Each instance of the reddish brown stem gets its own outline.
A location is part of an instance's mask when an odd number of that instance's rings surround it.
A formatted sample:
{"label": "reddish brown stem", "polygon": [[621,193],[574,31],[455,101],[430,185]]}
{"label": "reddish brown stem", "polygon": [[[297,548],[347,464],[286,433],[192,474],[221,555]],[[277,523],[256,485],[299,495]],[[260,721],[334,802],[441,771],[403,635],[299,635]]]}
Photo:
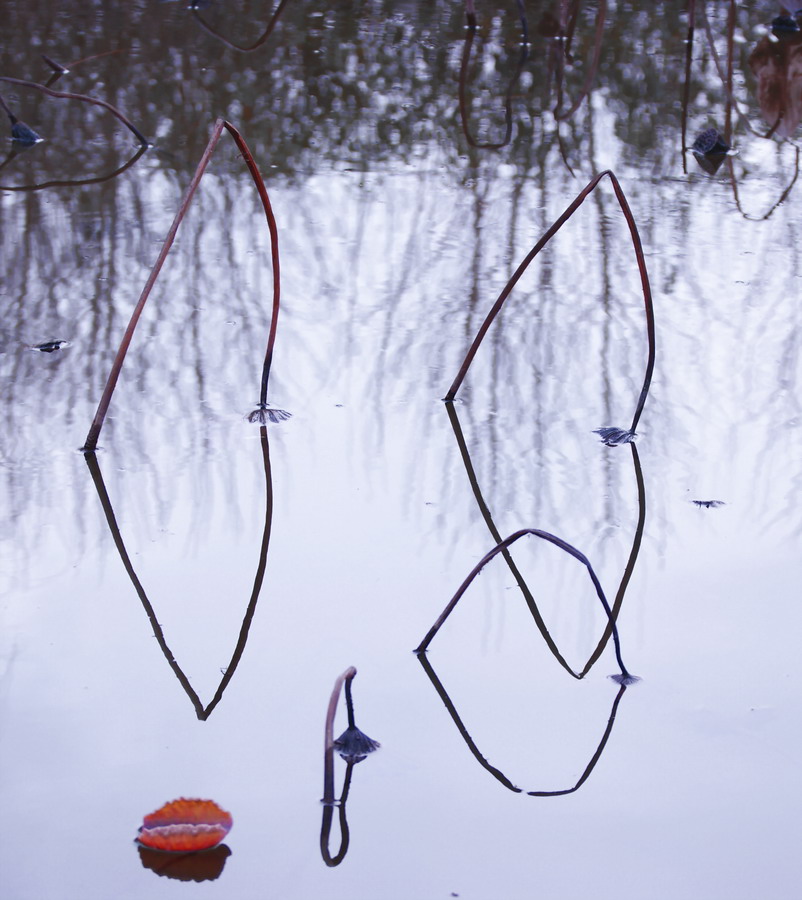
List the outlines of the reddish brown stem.
{"label": "reddish brown stem", "polygon": [[444,399],[447,403],[453,401],[484,338],[507,298],[534,258],[576,211],[604,177],[609,176],[617,199],[629,228],[641,280],[647,324],[647,335],[649,347],[646,371],[643,384],[630,431],[635,431],[649,390],[655,364],[655,327],[652,295],[642,245],[635,221],[623,191],[614,173],[610,170],[605,170],[593,178],[545,233],[523,260],[505,286],[479,329],[454,381]]}
{"label": "reddish brown stem", "polygon": [[225,120],[224,126],[236,143],[251,174],[263,205],[271,239],[271,258],[273,273],[273,301],[270,326],[261,382],[260,399],[260,407],[266,407],[268,383],[277,330],[277,326],[280,307],[280,269],[278,231],[270,200],[263,180],[253,157],[247,145],[238,130]]}
{"label": "reddish brown stem", "polygon": [[88,452],[94,451],[118,380],[123,363],[142,312],[174,241],[175,237],[224,129],[228,131],[240,150],[256,186],[264,209],[271,237],[271,248],[273,267],[273,307],[270,330],[262,380],[262,397],[266,397],[267,383],[276,331],[280,297],[280,281],[277,228],[267,192],[253,157],[243,138],[235,127],[223,119],[217,119],[210,138],[177,212],[126,329],[83,449]]}
{"label": "reddish brown stem", "polygon": [[528,528],[517,531],[499,543],[479,561],[462,583],[443,611],[415,651],[418,654],[424,653],[435,636],[475,578],[491,560],[521,538],[530,535],[540,538],[556,546],[566,552],[585,566],[601,603],[608,617],[608,623],[611,628],[615,646],[615,651],[622,677],[628,679],[632,678],[625,666],[622,659],[617,628],[612,611],[596,574],[586,556],[566,541],[548,532],[538,529]]}

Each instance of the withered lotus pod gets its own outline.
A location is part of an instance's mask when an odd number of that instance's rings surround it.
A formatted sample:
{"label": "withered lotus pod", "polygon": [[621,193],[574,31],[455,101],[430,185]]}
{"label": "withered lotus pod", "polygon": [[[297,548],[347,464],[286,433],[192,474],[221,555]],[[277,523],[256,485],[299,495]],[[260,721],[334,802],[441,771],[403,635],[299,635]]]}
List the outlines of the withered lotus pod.
{"label": "withered lotus pod", "polygon": [[158,810],[146,816],[136,838],[141,845],[166,852],[184,853],[208,850],[220,844],[233,826],[232,816],[210,800],[180,798],[166,804]]}

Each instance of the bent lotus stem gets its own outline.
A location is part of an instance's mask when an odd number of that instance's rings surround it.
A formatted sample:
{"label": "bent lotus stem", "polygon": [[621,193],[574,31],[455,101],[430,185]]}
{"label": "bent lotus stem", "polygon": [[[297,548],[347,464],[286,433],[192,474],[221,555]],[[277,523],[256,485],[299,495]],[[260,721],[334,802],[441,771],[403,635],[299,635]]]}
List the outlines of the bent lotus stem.
{"label": "bent lotus stem", "polygon": [[246,53],[251,52],[259,48],[269,39],[288,0],[280,0],[265,30],[259,38],[251,45],[240,45],[230,40],[217,31],[202,18],[198,11],[197,6],[193,4],[189,7],[194,17],[201,27],[209,34],[222,42],[227,46],[240,52]]}
{"label": "bent lotus stem", "polygon": [[512,95],[528,56],[528,47],[526,21],[525,15],[522,19],[522,40],[519,58],[505,94],[504,106],[505,126],[504,138],[499,142],[478,142],[471,133],[469,124],[468,105],[466,97],[468,70],[472,47],[476,30],[476,22],[469,22],[463,52],[460,70],[458,90],[459,110],[463,134],[468,144],[475,149],[500,149],[509,144],[512,134]]}
{"label": "bent lotus stem", "polygon": [[[577,110],[588,95],[598,72],[601,57],[602,41],[607,11],[607,0],[601,0],[597,11],[594,41],[594,55],[581,90],[579,94],[568,110],[564,112],[559,108],[562,96],[560,91],[560,100],[554,112],[555,120],[562,121],[569,119]],[[574,24],[577,19],[574,15]]]}
{"label": "bent lotus stem", "polygon": [[484,338],[511,292],[533,260],[578,209],[604,177],[609,177],[618,202],[628,226],[640,276],[646,316],[648,348],[648,357],[643,385],[637,404],[630,431],[635,431],[648,395],[655,363],[656,347],[653,302],[646,264],[639,232],[624,192],[612,170],[604,170],[593,178],[545,233],[522,261],[503,289],[480,327],[452,384],[444,398],[444,402],[453,402]]}
{"label": "bent lotus stem", "polygon": [[628,681],[636,679],[629,673],[622,659],[618,630],[612,611],[596,574],[586,556],[579,550],[560,538],[548,532],[538,529],[527,528],[515,532],[490,550],[469,573],[423,640],[414,652],[418,654],[424,653],[435,636],[475,578],[491,560],[521,538],[530,535],[543,539],[563,550],[583,564],[586,568],[608,619],[608,624],[612,631],[616,657],[622,677]]}
{"label": "bent lotus stem", "polygon": [[[334,793],[334,741],[333,728],[337,707],[344,683],[349,684],[348,696],[350,696],[350,683],[357,673],[356,667],[350,667],[337,678],[329,701],[325,723],[324,750],[324,791],[323,802],[330,805],[335,802]],[[349,704],[349,727],[353,716],[353,707]]]}
{"label": "bent lotus stem", "polygon": [[332,855],[329,848],[334,812],[334,803],[324,804],[323,811],[320,840],[320,848],[322,857],[326,865],[331,868],[338,866],[343,860],[347,854],[350,842],[350,831],[347,820],[346,811],[346,805],[355,763],[347,761],[343,784],[343,789],[338,802],[338,818],[340,833],[340,845],[336,854]]}
{"label": "bent lotus stem", "polygon": [[51,97],[59,99],[68,99],[99,106],[109,111],[133,133],[142,146],[147,147],[149,142],[130,120],[111,104],[103,100],[80,94],[56,91],[37,83],[6,76],[0,76],[0,81],[22,87],[31,88]]}
{"label": "bent lotus stem", "polygon": [[507,775],[489,761],[482,753],[462,720],[456,707],[425,654],[419,654],[418,659],[469,750],[479,764],[500,783],[511,792],[536,797],[562,796],[576,792],[587,781],[598,762],[609,740],[621,700],[628,686],[627,682],[621,682],[612,706],[604,732],[594,753],[581,775],[572,787],[554,790],[526,791],[513,783]]}
{"label": "bent lotus stem", "polygon": [[280,297],[280,279],[277,229],[269,198],[262,178],[251,153],[240,133],[232,124],[221,118],[216,121],[210,138],[188,187],[130,319],[115,359],[84,446],[82,450],[92,452],[96,449],[98,440],[124,360],[143,310],[173,244],[179,227],[182,222],[224,130],[228,131],[241,152],[262,201],[271,237],[271,252],[273,267],[273,305],[270,330],[262,377],[261,406],[266,407],[267,384],[275,339]]}

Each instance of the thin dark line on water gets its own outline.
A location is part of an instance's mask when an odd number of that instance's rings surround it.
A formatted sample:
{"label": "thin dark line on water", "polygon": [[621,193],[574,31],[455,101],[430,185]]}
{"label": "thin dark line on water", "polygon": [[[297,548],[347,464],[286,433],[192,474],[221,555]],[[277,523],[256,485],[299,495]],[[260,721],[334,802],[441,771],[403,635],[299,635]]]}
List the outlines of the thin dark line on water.
{"label": "thin dark line on water", "polygon": [[[562,76],[560,78],[557,104],[554,111],[555,118],[558,122],[567,120],[575,113],[589,94],[597,74],[601,58],[603,35],[607,12],[607,0],[599,0],[596,18],[593,51],[593,57],[582,87],[579,94],[567,111],[561,111],[562,97]],[[576,14],[573,19],[574,25],[576,21]],[[566,46],[566,55],[569,50]]]}
{"label": "thin dark line on water", "polygon": [[620,678],[628,680],[633,679],[623,662],[618,632],[611,608],[598,578],[589,560],[583,553],[563,539],[542,529],[526,528],[515,532],[492,548],[474,567],[462,583],[419,645],[415,650],[416,654],[424,653],[439,630],[451,614],[464,594],[484,567],[501,552],[523,537],[533,536],[552,544],[567,553],[585,566],[598,598],[604,609],[612,630],[616,657],[620,671]]}
{"label": "thin dark line on water", "polygon": [[272,525],[273,499],[272,472],[267,429],[263,426],[260,430],[265,479],[265,522],[258,564],[251,593],[234,650],[213,698],[205,707],[168,645],[165,636],[154,609],[138,576],[125,546],[95,453],[87,451],[84,455],[114,542],[124,566],[150,622],[155,637],[164,656],[191,702],[200,721],[207,720],[221,700],[234,675],[243,655],[263,584]]}
{"label": "thin dark line on water", "polygon": [[458,103],[462,130],[467,142],[472,148],[498,150],[508,145],[512,136],[512,95],[528,57],[529,50],[528,41],[528,27],[525,12],[519,0],[518,4],[522,33],[521,43],[518,61],[508,84],[504,101],[505,130],[503,139],[498,142],[479,142],[472,136],[470,128],[467,95],[468,72],[471,53],[477,27],[475,16],[466,13],[468,21],[461,62],[458,86]]}
{"label": "thin dark line on water", "polygon": [[289,0],[280,0],[263,33],[253,44],[246,46],[240,45],[228,39],[203,19],[196,6],[190,6],[190,11],[197,22],[206,32],[232,49],[245,53],[249,53],[264,45],[271,35],[286,5]]}
{"label": "thin dark line on water", "polygon": [[587,781],[598,762],[609,740],[621,700],[628,687],[627,683],[620,683],[601,739],[588,764],[572,788],[547,791],[525,791],[516,785],[498,768],[489,762],[478,747],[461,718],[455,705],[436,673],[426,654],[419,654],[418,659],[469,750],[479,764],[506,788],[512,792],[534,797],[563,796],[577,791]]}
{"label": "thin dark line on water", "polygon": [[220,117],[215,123],[209,140],[183,198],[130,319],[111,369],[93,421],[82,449],[86,452],[94,452],[128,350],[143,310],[173,244],[179,227],[182,222],[224,130],[228,131],[241,152],[261,200],[267,221],[271,239],[271,257],[273,268],[273,303],[270,328],[262,374],[259,409],[249,416],[250,421],[259,421],[261,425],[268,421],[279,421],[290,416],[285,411],[268,409],[266,401],[269,375],[275,341],[280,302],[280,277],[277,227],[267,191],[260,173],[247,145],[237,129],[230,123]]}
{"label": "thin dark line on water", "polygon": [[[327,866],[334,867],[340,864],[346,855],[350,842],[350,833],[346,816],[346,804],[351,782],[351,775],[354,763],[348,761],[342,791],[338,802],[335,797],[334,784],[334,753],[335,749],[333,727],[340,696],[345,683],[346,695],[350,699],[350,685],[357,672],[356,667],[350,667],[337,678],[329,700],[324,729],[324,777],[323,814],[320,838],[320,848],[322,857]],[[340,846],[336,854],[332,855],[329,848],[334,806],[339,806]],[[348,708],[349,728],[353,720],[352,702],[347,704]]]}
{"label": "thin dark line on water", "polygon": [[[139,160],[148,148],[140,145],[133,156],[117,169],[106,175],[78,180],[55,180],[33,185],[7,186],[0,185],[0,190],[12,192],[29,192],[42,190],[55,187],[77,187],[106,182],[122,174]],[[6,160],[0,164],[0,171],[16,155],[12,152]]]}
{"label": "thin dark line on water", "polygon": [[688,0],[687,4],[688,28],[686,42],[686,52],[685,71],[682,104],[681,133],[681,150],[683,173],[687,175],[687,160],[686,156],[687,144],[687,124],[693,51],[693,45],[695,26],[695,20],[696,0]]}
{"label": "thin dark line on water", "polygon": [[[553,656],[568,673],[578,680],[583,679],[599,659],[614,631],[639,554],[645,527],[647,507],[645,484],[639,454],[635,443],[630,443],[638,497],[638,517],[631,549],[602,636],[582,669],[578,672],[573,669],[560,652],[546,625],[533,594],[506,546],[500,551],[521,592],[538,629]],[[455,404],[448,404],[446,408],[471,488],[484,521],[498,546],[504,543],[493,519],[491,511],[482,493],[461,426]]]}

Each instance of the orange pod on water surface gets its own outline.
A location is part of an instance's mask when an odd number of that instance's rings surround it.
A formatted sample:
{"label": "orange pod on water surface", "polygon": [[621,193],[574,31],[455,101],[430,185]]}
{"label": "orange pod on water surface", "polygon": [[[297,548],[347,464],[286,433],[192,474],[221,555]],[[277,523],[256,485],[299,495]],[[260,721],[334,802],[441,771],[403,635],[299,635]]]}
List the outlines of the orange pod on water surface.
{"label": "orange pod on water surface", "polygon": [[167,852],[186,853],[208,850],[220,844],[232,827],[233,822],[231,814],[225,811],[214,802],[209,800],[179,798],[166,804],[158,810],[146,816],[137,836],[138,843],[146,847]]}

